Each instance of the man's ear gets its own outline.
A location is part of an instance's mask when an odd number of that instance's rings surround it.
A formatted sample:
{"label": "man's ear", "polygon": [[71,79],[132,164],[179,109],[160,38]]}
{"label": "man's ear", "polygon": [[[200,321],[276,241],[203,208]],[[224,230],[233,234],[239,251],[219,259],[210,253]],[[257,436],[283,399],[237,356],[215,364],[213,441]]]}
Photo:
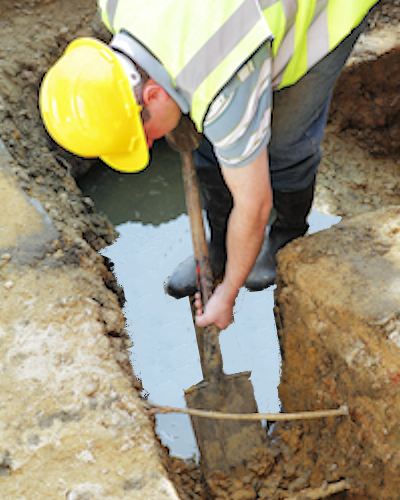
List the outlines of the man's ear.
{"label": "man's ear", "polygon": [[149,79],[143,87],[142,94],[144,104],[147,105],[152,101],[156,101],[163,102],[167,101],[170,98],[167,92],[157,83],[153,79]]}

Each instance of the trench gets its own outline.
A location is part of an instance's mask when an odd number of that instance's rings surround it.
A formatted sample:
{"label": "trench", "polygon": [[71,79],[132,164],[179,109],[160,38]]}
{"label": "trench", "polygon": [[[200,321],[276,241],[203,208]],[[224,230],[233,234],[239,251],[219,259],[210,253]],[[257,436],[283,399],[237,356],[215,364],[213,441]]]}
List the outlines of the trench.
{"label": "trench", "polygon": [[[143,380],[144,394],[157,403],[183,406],[183,390],[201,379],[196,343],[187,300],[176,301],[164,294],[162,286],[165,279],[191,250],[189,227],[185,211],[178,158],[161,142],[155,145],[151,167],[139,175],[122,175],[98,163],[78,182],[84,193],[94,200],[96,208],[82,204],[80,195],[72,186],[64,167],[74,166],[71,157],[57,166],[50,162],[50,155],[37,112],[37,88],[44,73],[75,36],[98,36],[107,40],[107,34],[95,16],[92,2],[71,2],[31,0],[25,4],[1,5],[2,60],[0,71],[2,86],[0,101],[0,133],[18,165],[17,173],[24,189],[36,193],[60,227],[75,226],[86,235],[93,229],[93,237],[87,240],[96,250],[111,242],[111,230],[104,221],[99,225],[98,212],[103,212],[116,226],[120,236],[117,242],[101,251],[113,261],[115,274],[126,295],[125,312],[128,330],[134,344],[129,353],[134,372]],[[344,73],[337,87],[331,117],[334,126],[324,145],[325,160],[321,166],[316,193],[316,207],[345,216],[366,212],[390,204],[398,204],[400,189],[398,181],[399,158],[399,105],[397,83],[399,79],[399,50],[392,50],[375,60],[368,44],[359,50],[367,55],[367,61]],[[221,335],[225,371],[229,373],[250,369],[260,411],[279,411],[278,390],[280,356],[272,312],[273,290],[255,294],[243,292],[238,301],[235,324]],[[157,433],[172,455],[184,457],[198,456],[188,420],[181,416],[162,415],[157,418]],[[397,0],[385,0],[381,3],[385,19],[378,21],[379,9],[372,18],[371,27],[394,26],[388,33],[398,38],[397,24],[400,14]],[[331,459],[326,450],[332,447],[329,441],[321,451],[319,462],[313,465],[314,476],[309,484],[319,486],[321,478],[336,479],[320,472]],[[338,219],[330,219],[313,211],[310,217],[311,232],[327,227]],[[387,159],[374,163],[355,147],[358,142],[365,151],[371,150]],[[322,445],[316,432],[308,439],[308,456],[312,456],[315,448]],[[179,464],[174,480],[186,481]],[[288,480],[278,471],[278,476],[286,493]],[[290,454],[290,465],[304,461],[305,452],[295,461]],[[379,31],[376,44],[380,46],[385,39]],[[60,161],[59,151],[51,144],[50,149]],[[352,461],[348,466],[350,477],[355,469]],[[382,498],[378,488],[372,498]],[[42,485],[35,493],[43,495]],[[360,474],[372,475],[360,468]],[[265,468],[265,485],[269,480]],[[52,479],[48,470],[46,482]]]}
{"label": "trench", "polygon": [[[145,396],[154,403],[185,408],[184,390],[201,381],[202,377],[198,352],[188,299],[175,300],[164,292],[163,283],[180,262],[192,252],[189,220],[186,212],[179,157],[163,140],[153,146],[151,165],[141,174],[123,174],[116,172],[99,162],[85,175],[77,181],[84,195],[92,198],[98,210],[109,218],[119,233],[117,241],[100,252],[114,263],[114,270],[118,283],[123,287],[126,300],[124,311],[128,332],[134,345],[130,350],[130,358],[134,372],[142,381]],[[251,378],[259,411],[263,413],[276,413],[281,411],[277,388],[279,383],[281,361],[273,311],[274,300],[272,288],[254,294],[242,289],[236,302],[234,323],[219,335],[225,371],[228,374],[251,370]],[[163,445],[169,449],[171,456],[185,459],[194,458],[197,462],[199,455],[189,417],[181,414],[156,415],[156,431]],[[337,223],[341,218],[321,214],[314,210],[309,219],[311,233]]]}

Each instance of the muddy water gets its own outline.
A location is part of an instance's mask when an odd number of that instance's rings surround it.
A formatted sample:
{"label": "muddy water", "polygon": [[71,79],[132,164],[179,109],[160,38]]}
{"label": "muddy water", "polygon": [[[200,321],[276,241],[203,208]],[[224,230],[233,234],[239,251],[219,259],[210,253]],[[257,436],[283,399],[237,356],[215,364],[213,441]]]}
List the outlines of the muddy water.
{"label": "muddy water", "polygon": [[[141,379],[149,400],[159,404],[181,407],[185,406],[183,391],[202,379],[198,353],[188,299],[175,300],[164,293],[163,284],[179,263],[191,253],[191,242],[189,221],[186,214],[183,189],[180,172],[179,156],[168,148],[162,140],[154,146],[150,167],[140,174],[120,174],[102,165],[94,168],[79,182],[81,189],[94,200],[97,210],[106,214],[116,227],[120,235],[115,243],[101,252],[112,260],[119,284],[123,286],[126,298],[125,313],[129,333],[134,344],[131,350],[131,361],[135,372]],[[220,337],[225,373],[233,373],[250,370],[259,412],[279,412],[280,406],[277,390],[280,373],[280,355],[273,314],[273,289],[253,294],[242,289],[236,304],[235,321]],[[171,414],[157,416],[157,432],[163,443],[168,446],[172,455],[183,458],[196,457],[198,453],[189,418],[183,415]],[[319,230],[340,220],[313,212],[310,217],[311,231]]]}

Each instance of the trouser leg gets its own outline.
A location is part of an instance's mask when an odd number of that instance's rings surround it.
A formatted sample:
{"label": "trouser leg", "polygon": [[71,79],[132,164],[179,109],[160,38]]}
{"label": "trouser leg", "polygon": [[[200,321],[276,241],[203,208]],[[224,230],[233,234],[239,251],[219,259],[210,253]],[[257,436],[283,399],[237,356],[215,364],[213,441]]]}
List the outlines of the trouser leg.
{"label": "trouser leg", "polygon": [[285,192],[295,192],[306,188],[312,182],[315,177],[321,157],[320,145],[324,133],[334,86],[353,47],[365,25],[365,20],[337,47],[317,64],[302,78],[292,86],[273,92],[273,107],[271,127],[271,140],[268,148],[272,186],[274,190]]}
{"label": "trouser leg", "polygon": [[[215,279],[219,279],[224,271],[226,259],[226,242],[225,244],[228,217],[232,208],[232,196],[224,181],[210,144],[205,140],[195,153],[195,161],[197,168],[197,173],[201,195],[202,206],[206,213],[210,232],[209,247],[210,261]],[[165,284],[165,289],[168,294],[176,298],[180,298],[194,294],[197,289],[196,265],[194,257],[190,256],[178,266]]]}
{"label": "trouser leg", "polygon": [[228,219],[233,203],[231,194],[223,178],[211,145],[205,138],[194,153],[194,159],[196,166],[203,207],[206,212],[211,234],[210,241],[217,239],[225,246],[225,237]]}
{"label": "trouser leg", "polygon": [[294,192],[285,193],[273,190],[273,200],[275,209],[277,213],[277,217],[268,234],[264,239],[262,247],[255,263],[246,280],[245,285],[250,291],[259,291],[269,287],[274,283],[277,275],[276,269],[277,265],[275,257],[277,251],[291,241],[305,234],[308,229],[307,217],[311,208],[313,199],[315,182],[313,180],[307,188]]}

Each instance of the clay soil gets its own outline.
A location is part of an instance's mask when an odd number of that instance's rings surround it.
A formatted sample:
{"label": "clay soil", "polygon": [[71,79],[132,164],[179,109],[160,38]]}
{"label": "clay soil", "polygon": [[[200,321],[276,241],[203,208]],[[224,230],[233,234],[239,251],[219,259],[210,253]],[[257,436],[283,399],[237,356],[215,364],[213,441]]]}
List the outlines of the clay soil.
{"label": "clay soil", "polygon": [[[94,0],[30,0],[15,2],[0,0],[0,135],[14,159],[13,168],[23,188],[29,195],[39,198],[62,236],[54,253],[69,262],[81,262],[84,251],[74,236],[78,235],[96,251],[111,243],[116,237],[115,230],[106,218],[97,214],[91,198],[83,198],[73,177],[90,167],[90,162],[81,160],[63,151],[50,141],[41,124],[37,104],[38,89],[44,74],[70,41],[79,36],[96,36],[108,42],[110,36],[99,21]],[[400,52],[393,51],[377,59],[373,58],[361,65],[356,65],[344,73],[337,86],[323,146],[324,156],[318,178],[315,206],[320,212],[347,217],[386,206],[400,204],[400,102],[397,85],[400,80]],[[316,488],[341,479],[338,466],[327,471],[326,462],[332,444],[327,437],[318,441],[319,451],[315,453],[315,430],[298,424],[277,426],[272,444],[254,456],[242,481],[221,477],[215,480],[214,494],[218,499],[249,500],[260,498],[286,498],[305,488]],[[183,500],[208,498],[197,464],[170,458],[167,450],[160,448],[160,454]],[[371,16],[369,30],[382,30],[398,33],[399,0],[383,1]],[[124,302],[123,292],[117,285],[111,271],[111,264],[106,261],[107,269],[102,271],[108,287],[118,295],[121,306]],[[129,342],[125,332],[109,332],[116,337],[116,347],[124,353]],[[126,357],[122,360],[127,374],[140,391],[140,382],[136,380]],[[309,450],[309,463],[298,463],[298,457],[304,457],[304,450]],[[318,434],[326,437],[331,432],[328,425]],[[354,450],[355,464],[360,450]],[[340,419],[330,425],[340,425]]]}

